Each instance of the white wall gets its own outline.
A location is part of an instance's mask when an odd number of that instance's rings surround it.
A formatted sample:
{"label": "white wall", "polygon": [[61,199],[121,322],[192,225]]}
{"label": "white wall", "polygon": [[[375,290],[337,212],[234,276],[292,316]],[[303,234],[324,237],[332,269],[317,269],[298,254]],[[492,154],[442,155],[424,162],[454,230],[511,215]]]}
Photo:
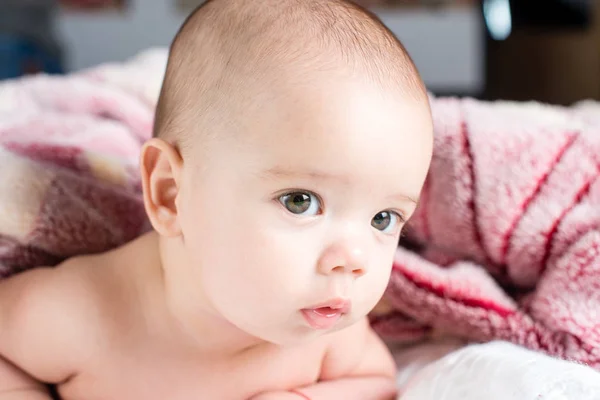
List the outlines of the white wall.
{"label": "white wall", "polygon": [[88,67],[102,62],[123,60],[148,47],[167,46],[186,16],[176,11],[174,6],[175,0],[128,0],[131,5],[125,13],[115,12],[82,13],[65,11],[58,15],[58,24],[60,37],[67,47],[68,65],[69,69],[78,69]]}
{"label": "white wall", "polygon": [[424,11],[410,10],[379,13],[380,18],[401,40],[409,52],[427,85],[434,90],[454,91],[459,90],[464,93],[476,93],[483,89],[484,81],[484,34],[482,17],[477,10],[462,8],[455,8],[444,11],[438,10]]}
{"label": "white wall", "polygon": [[[382,19],[401,39],[415,61],[427,84],[432,90],[459,90],[465,93],[476,92],[483,87],[483,40],[481,27],[482,21],[477,11],[457,8],[447,11],[426,11],[409,10],[401,12],[378,12]],[[148,47],[167,46],[186,16],[176,9],[174,0],[130,0],[131,5],[129,10],[123,14],[115,12],[92,14],[65,12],[59,14],[59,33],[63,42],[67,45],[69,69],[80,69],[107,61],[123,60]]]}

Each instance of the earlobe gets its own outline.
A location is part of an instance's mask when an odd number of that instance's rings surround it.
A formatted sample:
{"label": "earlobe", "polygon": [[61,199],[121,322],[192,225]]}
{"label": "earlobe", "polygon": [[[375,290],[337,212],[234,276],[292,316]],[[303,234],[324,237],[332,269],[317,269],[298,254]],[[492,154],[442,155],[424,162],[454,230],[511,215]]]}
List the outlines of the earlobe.
{"label": "earlobe", "polygon": [[180,226],[178,222],[179,218],[176,200],[179,193],[180,183],[180,177],[183,161],[180,154],[173,146],[158,138],[153,138],[146,142],[142,149],[140,159],[140,167],[143,190],[144,203],[147,214],[154,229],[163,236],[172,237],[180,235]]}

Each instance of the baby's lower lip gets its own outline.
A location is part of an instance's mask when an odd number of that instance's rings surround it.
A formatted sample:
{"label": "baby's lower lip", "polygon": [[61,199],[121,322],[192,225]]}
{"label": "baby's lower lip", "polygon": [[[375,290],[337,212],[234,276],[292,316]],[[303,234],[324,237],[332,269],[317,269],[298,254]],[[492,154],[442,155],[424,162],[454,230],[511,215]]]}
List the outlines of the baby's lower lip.
{"label": "baby's lower lip", "polygon": [[304,317],[308,323],[312,328],[322,330],[331,329],[338,322],[342,315],[342,309],[335,309],[328,307],[319,307],[321,308],[305,309],[301,310]]}

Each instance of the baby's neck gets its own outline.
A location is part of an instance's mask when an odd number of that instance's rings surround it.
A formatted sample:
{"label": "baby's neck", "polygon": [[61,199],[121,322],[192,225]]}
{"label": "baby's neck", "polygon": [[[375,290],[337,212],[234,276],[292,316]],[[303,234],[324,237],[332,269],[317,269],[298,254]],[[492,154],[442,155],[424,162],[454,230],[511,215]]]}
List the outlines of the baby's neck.
{"label": "baby's neck", "polygon": [[180,264],[174,267],[174,264],[185,262],[179,258],[183,252],[178,241],[174,240],[165,240],[155,233],[155,239],[160,250],[160,262],[162,274],[163,296],[168,316],[172,321],[199,351],[206,353],[235,356],[256,348],[271,345],[267,342],[246,333],[226,320],[213,308],[201,289],[202,285],[198,282],[191,281],[188,276],[182,276],[178,271],[186,271]]}

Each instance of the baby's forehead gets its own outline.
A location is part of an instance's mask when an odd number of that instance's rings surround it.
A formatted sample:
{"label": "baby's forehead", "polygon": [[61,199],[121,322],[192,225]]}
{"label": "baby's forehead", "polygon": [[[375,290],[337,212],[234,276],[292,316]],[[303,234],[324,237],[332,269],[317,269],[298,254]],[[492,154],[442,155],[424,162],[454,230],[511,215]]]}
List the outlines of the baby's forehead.
{"label": "baby's forehead", "polygon": [[313,97],[304,95],[297,99],[292,99],[286,104],[279,103],[275,106],[256,110],[262,112],[247,124],[250,129],[247,133],[246,140],[254,141],[253,146],[257,151],[265,153],[272,151],[277,155],[292,160],[298,160],[298,164],[319,162],[320,158],[346,154],[353,157],[390,157],[423,145],[431,140],[432,132],[432,121],[427,101],[415,99],[380,95],[376,85],[370,95],[368,89],[350,91],[344,96],[340,96],[328,88],[322,89],[326,94],[317,101],[318,94]]}

